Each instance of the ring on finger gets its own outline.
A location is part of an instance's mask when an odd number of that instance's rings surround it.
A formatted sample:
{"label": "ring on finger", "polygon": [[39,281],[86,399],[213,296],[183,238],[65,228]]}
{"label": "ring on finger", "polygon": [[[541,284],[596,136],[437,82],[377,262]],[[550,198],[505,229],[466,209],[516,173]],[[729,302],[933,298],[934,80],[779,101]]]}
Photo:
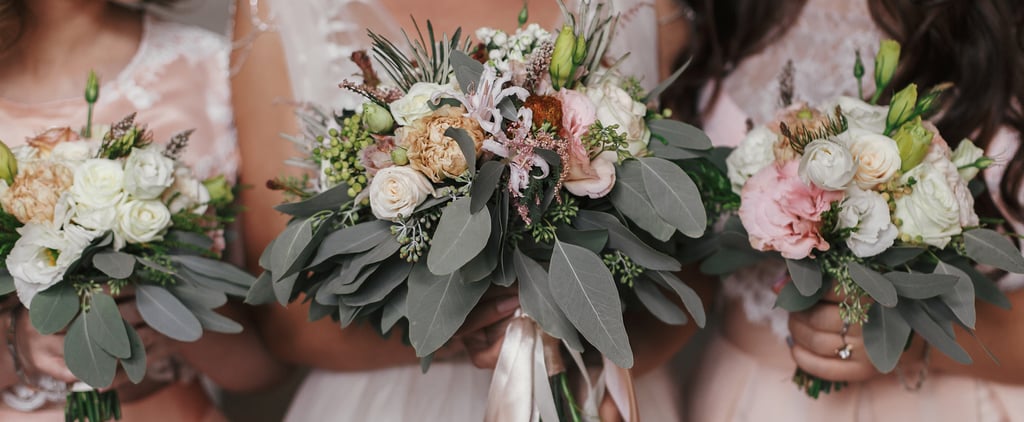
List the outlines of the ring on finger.
{"label": "ring on finger", "polygon": [[848,322],[844,322],[843,326],[839,334],[842,340],[843,344],[838,348],[834,352],[837,357],[841,360],[846,361],[852,358],[853,346],[847,342],[846,337],[850,327],[850,325]]}

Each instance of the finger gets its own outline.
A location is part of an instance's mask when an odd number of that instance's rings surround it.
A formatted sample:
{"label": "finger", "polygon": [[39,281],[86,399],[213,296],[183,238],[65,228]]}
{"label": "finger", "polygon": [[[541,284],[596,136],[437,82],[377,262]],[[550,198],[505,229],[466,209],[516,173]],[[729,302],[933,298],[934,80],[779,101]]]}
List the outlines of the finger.
{"label": "finger", "polygon": [[614,400],[610,394],[605,394],[600,405],[599,410],[600,422],[620,422],[623,420],[618,408],[615,403]]}
{"label": "finger", "polygon": [[802,321],[790,319],[789,329],[794,343],[820,356],[828,358],[836,356],[835,351],[845,344],[841,335],[837,333],[833,333],[816,330]]}
{"label": "finger", "polygon": [[820,303],[805,311],[793,314],[791,317],[808,325],[818,331],[823,331],[839,333],[843,330],[844,322],[840,316],[839,305],[828,303]]}
{"label": "finger", "polygon": [[511,296],[518,294],[518,288],[513,287],[491,286],[485,293],[482,300],[484,301],[500,297]]}
{"label": "finger", "polygon": [[41,375],[45,375],[64,383],[73,383],[79,381],[77,377],[73,374],[66,364],[63,355],[55,356],[54,354],[42,357],[38,357],[35,361],[32,371],[36,376]]}
{"label": "finger", "polygon": [[464,335],[494,324],[512,315],[519,306],[519,300],[518,296],[508,296],[504,297],[482,302],[470,313],[463,325],[456,334],[456,336]]}
{"label": "finger", "polygon": [[791,350],[791,354],[794,360],[801,369],[813,375],[826,380],[858,382],[870,379],[879,374],[870,363],[855,360],[845,361],[835,358],[829,358],[821,357],[797,344]]}
{"label": "finger", "polygon": [[500,355],[500,351],[504,340],[503,338],[488,347],[476,353],[470,350],[470,359],[474,366],[483,369],[495,369]]}
{"label": "finger", "polygon": [[137,303],[134,299],[130,299],[123,302],[118,303],[118,309],[123,319],[130,325],[137,328],[146,324],[138,309]]}

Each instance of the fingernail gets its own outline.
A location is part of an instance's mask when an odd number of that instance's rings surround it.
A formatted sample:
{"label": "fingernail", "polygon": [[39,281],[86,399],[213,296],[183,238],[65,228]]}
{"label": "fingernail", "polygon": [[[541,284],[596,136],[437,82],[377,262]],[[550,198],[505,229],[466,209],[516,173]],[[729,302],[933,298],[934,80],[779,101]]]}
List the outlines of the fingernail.
{"label": "fingernail", "polygon": [[497,303],[496,307],[499,312],[504,313],[512,311],[518,308],[520,305],[518,296],[513,296],[501,300]]}
{"label": "fingernail", "polygon": [[792,337],[791,336],[787,336],[785,339],[786,343],[789,348],[793,348],[795,343]]}

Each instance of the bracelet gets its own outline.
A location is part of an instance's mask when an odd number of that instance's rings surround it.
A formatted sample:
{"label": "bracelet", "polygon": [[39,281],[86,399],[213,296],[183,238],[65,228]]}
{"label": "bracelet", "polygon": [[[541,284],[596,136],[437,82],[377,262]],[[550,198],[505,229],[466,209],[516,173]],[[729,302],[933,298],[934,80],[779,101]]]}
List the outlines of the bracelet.
{"label": "bracelet", "polygon": [[899,366],[896,367],[896,372],[901,385],[906,391],[915,392],[920,391],[929,373],[930,357],[930,348],[927,342],[924,346],[924,350],[922,356],[922,364],[920,369],[918,369],[916,379],[912,385],[908,383],[905,375],[903,369]]}

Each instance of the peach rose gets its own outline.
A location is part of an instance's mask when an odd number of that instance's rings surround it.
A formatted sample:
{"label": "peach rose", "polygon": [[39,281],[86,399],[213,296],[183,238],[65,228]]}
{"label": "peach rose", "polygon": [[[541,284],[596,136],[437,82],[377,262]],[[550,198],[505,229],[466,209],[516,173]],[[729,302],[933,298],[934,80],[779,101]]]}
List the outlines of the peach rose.
{"label": "peach rose", "polygon": [[578,196],[585,196],[596,199],[606,196],[612,189],[615,183],[615,166],[618,156],[617,152],[611,151],[605,151],[598,155],[594,160],[581,162],[574,159],[564,183],[564,187],[571,193]]}
{"label": "peach rose", "polygon": [[424,118],[414,121],[411,125],[400,128],[396,131],[396,143],[407,149],[409,164],[412,168],[419,171],[437,184],[447,178],[456,178],[467,170],[467,163],[456,141],[444,135],[446,130],[453,127],[464,129],[475,142],[477,155],[480,153],[485,134],[476,119],[465,116],[465,108],[445,105]]}
{"label": "peach rose", "polygon": [[0,200],[4,210],[14,216],[21,222],[26,224],[31,223],[45,224],[53,222],[55,208],[61,196],[71,188],[74,179],[72,171],[62,164],[46,161],[29,165],[22,169],[14,182]]}

